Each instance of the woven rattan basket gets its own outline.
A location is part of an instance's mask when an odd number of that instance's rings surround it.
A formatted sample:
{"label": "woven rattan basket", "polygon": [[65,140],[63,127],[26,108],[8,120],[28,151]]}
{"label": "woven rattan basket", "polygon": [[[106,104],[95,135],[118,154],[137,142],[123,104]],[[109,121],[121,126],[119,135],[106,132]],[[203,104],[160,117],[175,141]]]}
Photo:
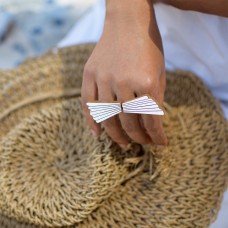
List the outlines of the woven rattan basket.
{"label": "woven rattan basket", "polygon": [[208,227],[216,217],[219,209],[223,193],[227,185],[228,165],[228,128],[218,104],[206,88],[195,76],[185,72],[167,72],[167,87],[165,97],[165,109],[164,126],[170,143],[165,149],[160,149],[154,146],[143,146],[132,144],[128,151],[123,151],[103,132],[99,139],[93,138],[87,125],[81,108],[80,91],[83,67],[94,47],[93,43],[61,49],[55,52],[50,52],[40,58],[32,59],[14,70],[0,72],[0,215],[0,228],[65,227],[95,228],[102,227],[157,227],[161,228],[178,227]]}

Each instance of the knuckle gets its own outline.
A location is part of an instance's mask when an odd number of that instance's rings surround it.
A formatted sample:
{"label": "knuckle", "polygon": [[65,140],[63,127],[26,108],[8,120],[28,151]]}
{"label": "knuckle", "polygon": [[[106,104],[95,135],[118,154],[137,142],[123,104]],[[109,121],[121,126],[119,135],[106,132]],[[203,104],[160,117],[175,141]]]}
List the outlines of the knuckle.
{"label": "knuckle", "polygon": [[147,90],[151,90],[154,86],[155,84],[154,80],[150,77],[146,77],[142,82],[141,81],[143,89]]}
{"label": "knuckle", "polygon": [[138,83],[139,86],[140,84],[141,91],[142,93],[153,94],[153,96],[157,96],[157,95],[159,92],[159,88],[160,88],[158,80],[157,80],[152,77],[147,77],[145,78]]}
{"label": "knuckle", "polygon": [[86,65],[84,67],[83,74],[83,78],[88,79],[86,78],[90,78],[95,74],[95,70],[94,69],[91,65],[91,64],[86,63]]}
{"label": "knuckle", "polygon": [[101,86],[106,85],[110,83],[110,76],[109,78],[107,74],[100,74],[96,76],[98,77],[96,78],[97,80],[98,85]]}
{"label": "knuckle", "polygon": [[124,78],[123,78],[119,77],[121,78],[116,79],[116,84],[118,87],[119,88],[127,86],[129,83],[129,81]]}

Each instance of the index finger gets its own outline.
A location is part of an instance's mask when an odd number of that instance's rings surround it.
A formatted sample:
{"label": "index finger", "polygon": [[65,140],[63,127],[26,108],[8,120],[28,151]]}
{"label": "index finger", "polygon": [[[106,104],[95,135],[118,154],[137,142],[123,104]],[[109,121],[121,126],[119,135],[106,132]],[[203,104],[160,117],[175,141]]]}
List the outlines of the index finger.
{"label": "index finger", "polygon": [[82,100],[82,106],[87,122],[90,127],[91,131],[92,131],[93,135],[97,136],[100,134],[101,130],[100,124],[98,124],[95,122],[90,114],[90,110],[88,109],[87,102],[91,102],[97,100],[98,95],[97,88],[95,81],[91,79],[92,80],[88,80],[85,76],[83,79],[81,92]]}

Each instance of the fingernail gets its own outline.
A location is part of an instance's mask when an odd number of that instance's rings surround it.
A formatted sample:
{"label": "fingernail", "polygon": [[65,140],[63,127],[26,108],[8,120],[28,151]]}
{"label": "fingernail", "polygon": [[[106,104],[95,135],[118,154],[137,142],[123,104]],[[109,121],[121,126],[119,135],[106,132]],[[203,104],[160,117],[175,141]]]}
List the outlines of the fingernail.
{"label": "fingernail", "polygon": [[93,130],[91,130],[92,135],[95,137],[97,137],[97,133]]}

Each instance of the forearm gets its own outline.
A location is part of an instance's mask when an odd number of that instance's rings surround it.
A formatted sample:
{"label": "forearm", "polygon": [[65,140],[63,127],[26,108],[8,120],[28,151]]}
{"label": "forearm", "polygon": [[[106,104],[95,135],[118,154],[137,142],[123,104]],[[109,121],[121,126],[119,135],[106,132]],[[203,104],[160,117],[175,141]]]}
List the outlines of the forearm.
{"label": "forearm", "polygon": [[201,12],[205,13],[212,14],[225,17],[228,17],[228,0],[153,0],[154,3],[159,2],[165,3],[166,4],[171,5],[177,8],[184,10],[189,10]]}
{"label": "forearm", "polygon": [[117,21],[119,27],[126,24],[129,26],[133,26],[137,29],[138,27],[142,29],[148,28],[149,22],[150,24],[151,14],[151,10],[153,6],[153,5],[152,1],[144,0],[106,0],[106,22],[112,21],[113,22]]}
{"label": "forearm", "polygon": [[[105,25],[104,29],[106,30],[107,28],[112,30],[119,31],[119,34],[125,34],[126,40],[130,37],[127,36],[135,36],[141,39],[143,43],[148,41],[142,39],[150,39],[151,39],[156,46],[162,51],[162,45],[159,31],[157,25],[156,19],[153,7],[153,1],[149,0],[106,0],[106,12]],[[117,38],[118,40],[118,34],[113,34]]]}

